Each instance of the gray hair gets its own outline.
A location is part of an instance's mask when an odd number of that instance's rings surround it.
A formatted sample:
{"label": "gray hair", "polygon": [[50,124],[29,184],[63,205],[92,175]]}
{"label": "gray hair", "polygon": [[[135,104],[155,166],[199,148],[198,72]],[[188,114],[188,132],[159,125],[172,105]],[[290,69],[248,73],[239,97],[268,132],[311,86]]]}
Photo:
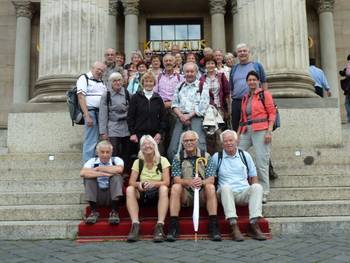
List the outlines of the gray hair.
{"label": "gray hair", "polygon": [[99,152],[101,148],[106,147],[108,147],[112,153],[113,148],[112,144],[107,140],[103,140],[99,142],[96,147],[96,154],[98,155]]}
{"label": "gray hair", "polygon": [[132,51],[130,57],[132,61],[133,56],[137,55],[138,56],[139,56],[141,60],[143,60],[143,56],[140,50],[134,50],[136,51]]}
{"label": "gray hair", "polygon": [[170,53],[167,53],[165,56],[164,54],[163,61],[164,64],[164,60],[167,58],[165,57],[171,57],[174,63],[175,61],[175,57]]}
{"label": "gray hair", "polygon": [[246,47],[249,51],[249,48],[247,44],[245,43],[240,43],[236,46],[236,50],[241,49],[239,48],[243,48]]}
{"label": "gray hair", "polygon": [[140,150],[138,154],[138,158],[144,160],[144,155],[142,151],[142,145],[147,141],[152,143],[154,147],[154,161],[156,164],[160,163],[161,156],[159,151],[158,146],[156,142],[152,136],[150,135],[143,135],[140,140]]}
{"label": "gray hair", "polygon": [[234,58],[234,55],[231,53],[229,52],[225,54],[225,59],[228,59],[229,57]]}
{"label": "gray hair", "polygon": [[109,76],[108,81],[110,82],[114,80],[123,80],[123,79],[122,75],[118,72],[114,72]]}
{"label": "gray hair", "polygon": [[228,134],[228,135],[232,135],[235,141],[237,141],[238,137],[237,133],[233,130],[226,130],[220,134],[220,142],[223,143],[224,136]]}
{"label": "gray hair", "polygon": [[197,64],[196,64],[192,62],[188,62],[186,63],[185,63],[183,67],[183,71],[185,72],[188,66],[194,66],[195,71],[198,72],[198,68]]}

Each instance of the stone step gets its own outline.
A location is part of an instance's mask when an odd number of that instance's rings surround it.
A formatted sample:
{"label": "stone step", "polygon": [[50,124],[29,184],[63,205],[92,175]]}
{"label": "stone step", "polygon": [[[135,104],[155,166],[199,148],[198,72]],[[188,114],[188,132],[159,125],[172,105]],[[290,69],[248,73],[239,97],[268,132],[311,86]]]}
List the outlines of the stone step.
{"label": "stone step", "polygon": [[308,188],[272,188],[269,197],[269,201],[301,201],[324,200],[350,200],[350,187],[312,187]]}
{"label": "stone step", "polygon": [[69,169],[32,169],[34,168],[28,169],[17,168],[15,169],[0,169],[0,181],[5,180],[12,180],[16,181],[21,180],[28,180],[32,181],[39,180],[72,179],[79,179],[80,177],[79,175],[80,169],[75,168]]}
{"label": "stone step", "polygon": [[340,187],[344,186],[345,187],[350,187],[350,176],[348,175],[345,176],[341,175],[291,175],[287,176],[280,176],[275,180],[270,180],[270,185],[272,189],[277,187],[282,188],[290,187],[294,188],[298,188],[325,187],[336,187],[336,186]]}
{"label": "stone step", "polygon": [[16,193],[10,192],[12,193],[0,193],[0,206],[9,206],[30,205],[54,205],[59,204],[57,205],[72,204],[80,204],[84,203],[84,195],[83,191],[78,192],[24,192]]}
{"label": "stone step", "polygon": [[33,154],[12,154],[0,155],[0,168],[5,169],[11,169],[11,170],[20,168],[23,169],[56,169],[69,168],[78,169],[82,167],[82,161],[80,153],[58,153],[54,154],[46,153],[37,153]]}
{"label": "stone step", "polygon": [[329,216],[350,216],[350,200],[336,200],[332,201],[273,201],[269,202],[263,206],[263,212],[264,216],[269,218],[274,217],[306,217]]}
{"label": "stone step", "polygon": [[328,164],[308,165],[303,165],[305,164],[294,166],[282,165],[278,163],[277,162],[274,166],[275,171],[280,175],[341,175],[350,176],[350,164]]}
{"label": "stone step", "polygon": [[287,217],[267,218],[272,235],[272,237],[277,235],[281,235],[310,234],[316,234],[320,235],[325,234],[350,234],[350,216],[318,216],[316,217]]}
{"label": "stone step", "polygon": [[0,221],[0,240],[26,240],[49,239],[71,239],[75,238],[80,221],[75,221],[5,221],[7,222]]}
{"label": "stone step", "polygon": [[56,192],[61,191],[59,192],[81,191],[84,189],[83,184],[83,180],[79,179],[65,180],[53,180],[47,181],[49,180],[26,181],[17,181],[9,180],[5,181],[5,180],[1,181],[0,186],[0,192]]}
{"label": "stone step", "polygon": [[67,220],[81,220],[83,217],[83,211],[86,206],[84,203],[80,205],[34,205],[12,206],[0,206],[0,221],[34,221]]}
{"label": "stone step", "polygon": [[7,129],[0,129],[0,148],[6,148],[7,146]]}

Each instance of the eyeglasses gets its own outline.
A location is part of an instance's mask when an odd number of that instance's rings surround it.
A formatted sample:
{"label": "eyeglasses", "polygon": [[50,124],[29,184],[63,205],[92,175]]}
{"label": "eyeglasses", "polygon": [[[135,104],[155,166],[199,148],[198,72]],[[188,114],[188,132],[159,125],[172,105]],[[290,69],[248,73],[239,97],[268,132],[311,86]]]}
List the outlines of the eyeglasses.
{"label": "eyeglasses", "polygon": [[182,143],[189,143],[194,142],[197,140],[195,139],[187,139],[182,141],[184,142]]}
{"label": "eyeglasses", "polygon": [[145,55],[152,55],[152,53],[145,53]]}

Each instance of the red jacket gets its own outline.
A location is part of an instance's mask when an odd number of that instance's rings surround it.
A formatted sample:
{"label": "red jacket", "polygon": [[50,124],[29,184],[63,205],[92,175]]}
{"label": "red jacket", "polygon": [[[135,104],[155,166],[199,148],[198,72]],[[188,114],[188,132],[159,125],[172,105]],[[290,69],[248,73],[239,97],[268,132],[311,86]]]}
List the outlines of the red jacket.
{"label": "red jacket", "polygon": [[[269,91],[260,88],[255,90],[252,100],[252,108],[251,119],[253,122],[251,125],[253,131],[259,131],[268,129],[269,123],[274,123],[276,115],[276,110],[274,104],[273,99]],[[243,97],[241,107],[242,111],[241,114],[240,123],[244,123],[247,122],[247,115],[246,110],[249,96],[249,92],[247,95]],[[240,124],[239,131],[240,133],[244,133],[248,130],[246,125],[242,126]],[[264,91],[265,103],[265,107],[260,98],[259,93]],[[261,120],[266,119],[266,121],[258,122],[254,123],[254,119],[255,120]]]}

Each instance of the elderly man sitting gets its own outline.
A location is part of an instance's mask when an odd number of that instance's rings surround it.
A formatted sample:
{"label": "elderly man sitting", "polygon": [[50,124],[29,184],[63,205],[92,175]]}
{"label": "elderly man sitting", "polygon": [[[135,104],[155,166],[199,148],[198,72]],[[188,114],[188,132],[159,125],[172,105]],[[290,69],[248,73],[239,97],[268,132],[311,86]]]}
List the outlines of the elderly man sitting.
{"label": "elderly man sitting", "polygon": [[[174,183],[171,189],[170,202],[170,222],[167,240],[170,241],[175,241],[180,232],[178,218],[182,203],[183,206],[191,206],[193,202],[194,193],[193,189],[198,188],[200,189],[200,203],[203,204],[206,202],[206,206],[209,216],[209,221],[208,230],[210,239],[214,241],[221,241],[221,237],[218,226],[217,215],[217,200],[214,183],[215,168],[209,154],[203,151],[198,148],[198,134],[195,132],[190,130],[183,133],[181,137],[184,150],[177,154],[174,158],[172,165],[172,175],[174,179]],[[195,166],[196,160],[201,157],[207,158],[207,167],[204,166],[203,162],[199,162],[199,176],[195,178]]]}
{"label": "elderly man sitting", "polygon": [[112,157],[112,153],[113,147],[109,141],[102,141],[97,144],[96,151],[98,157],[92,158],[86,162],[80,172],[80,175],[84,180],[86,199],[90,203],[91,212],[85,219],[86,224],[95,224],[100,214],[97,211],[97,206],[111,206],[112,209],[109,216],[109,224],[118,224],[120,220],[117,210],[118,200],[123,194],[122,190],[123,182],[122,174],[124,167],[123,160],[117,157]]}
{"label": "elderly man sitting", "polygon": [[235,204],[246,205],[244,204],[249,204],[249,220],[250,222],[247,234],[251,237],[258,240],[266,240],[266,238],[262,232],[258,224],[258,219],[262,217],[262,201],[263,191],[262,186],[258,183],[258,179],[256,169],[251,157],[248,153],[237,148],[237,135],[235,131],[227,130],[220,135],[220,137],[224,151],[214,154],[212,159],[217,168],[218,186],[218,195],[220,196],[222,205],[224,209],[225,217],[228,220],[231,227],[231,234],[234,241],[243,241],[244,239],[239,229],[237,222],[237,217]]}

